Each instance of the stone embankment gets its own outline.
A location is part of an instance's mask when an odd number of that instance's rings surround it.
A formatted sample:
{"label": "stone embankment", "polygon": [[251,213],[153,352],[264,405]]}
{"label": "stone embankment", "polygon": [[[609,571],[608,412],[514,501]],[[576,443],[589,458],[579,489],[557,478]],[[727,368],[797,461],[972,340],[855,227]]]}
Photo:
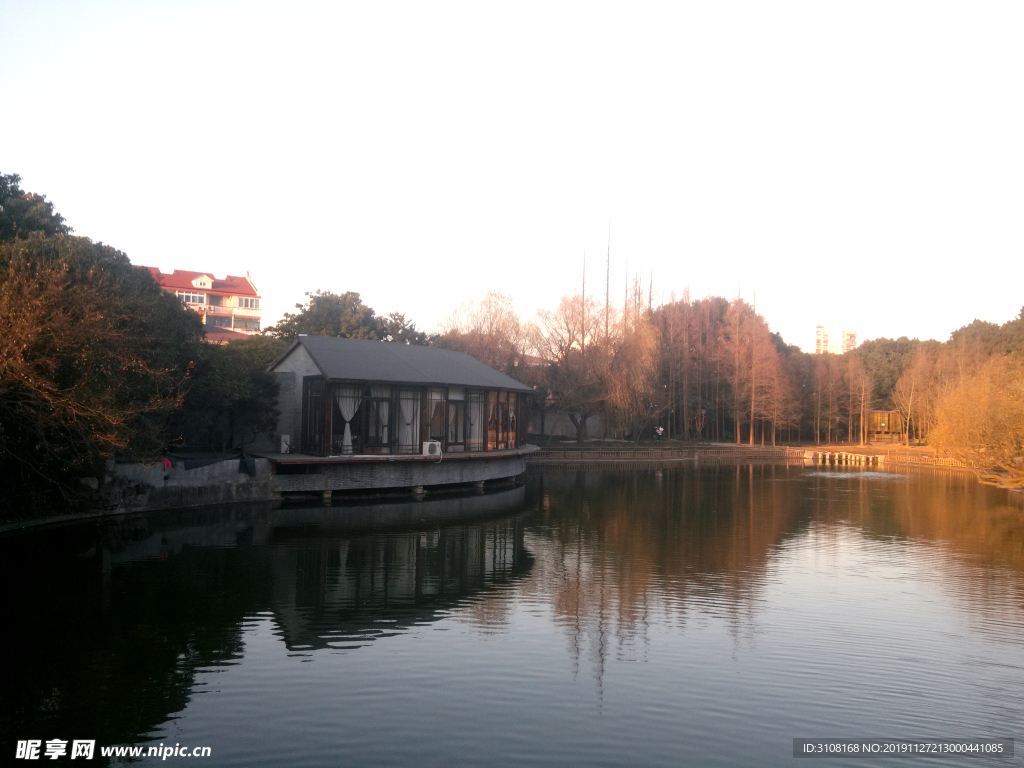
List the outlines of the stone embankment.
{"label": "stone embankment", "polygon": [[608,450],[541,450],[528,457],[527,465],[575,467],[611,465],[620,466],[645,466],[686,462],[706,463],[759,462],[785,462],[798,461],[821,465],[844,466],[904,466],[923,467],[970,472],[970,468],[955,459],[938,457],[925,453],[866,447],[840,449],[835,447],[801,448],[758,446],[719,446]]}
{"label": "stone embankment", "polygon": [[672,448],[607,450],[603,449],[589,450],[544,450],[535,452],[527,457],[527,466],[559,466],[568,468],[590,466],[613,465],[617,467],[662,465],[686,462],[709,463],[732,463],[738,461],[771,462],[786,461],[804,461],[806,451],[797,448],[758,446],[725,447],[719,446],[696,446]]}

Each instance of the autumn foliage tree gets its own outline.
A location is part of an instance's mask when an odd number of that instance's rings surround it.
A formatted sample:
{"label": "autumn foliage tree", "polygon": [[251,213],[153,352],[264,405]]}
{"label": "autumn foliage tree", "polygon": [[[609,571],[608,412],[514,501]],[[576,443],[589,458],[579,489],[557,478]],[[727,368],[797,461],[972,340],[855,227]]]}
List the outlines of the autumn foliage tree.
{"label": "autumn foliage tree", "polygon": [[466,353],[508,375],[513,375],[524,352],[524,327],[515,311],[512,298],[500,292],[490,291],[480,301],[468,301],[458,307],[442,320],[439,327],[440,333],[432,342],[437,346]]}
{"label": "autumn foliage tree", "polygon": [[578,442],[587,440],[587,419],[601,411],[608,396],[609,349],[597,342],[603,326],[597,302],[592,298],[584,300],[583,295],[564,296],[555,310],[541,310],[537,316],[537,323],[529,328],[529,336],[532,349],[547,362],[543,384],[552,394],[560,412],[564,413],[576,429]]}
{"label": "autumn foliage tree", "polygon": [[653,421],[660,421],[664,416],[664,404],[657,390],[656,374],[659,368],[660,340],[658,330],[650,313],[630,312],[628,305],[620,323],[609,337],[596,345],[594,352],[602,351],[608,358],[606,363],[608,384],[607,401],[611,414],[617,415],[627,432],[637,436]]}
{"label": "autumn foliage tree", "polygon": [[0,244],[0,465],[5,481],[0,488],[0,499],[18,507],[31,502],[56,503],[76,496],[76,476],[99,474],[98,463],[113,454],[145,455],[161,448],[163,423],[180,401],[183,383],[203,337],[199,318],[156,285],[147,271],[133,268],[123,253],[84,238],[35,236]]}
{"label": "autumn foliage tree", "polygon": [[977,370],[969,372],[944,392],[937,409],[937,425],[933,435],[934,443],[939,449],[968,465],[982,482],[1010,488],[1024,488],[1024,372],[1024,362],[1020,358],[996,357]]}

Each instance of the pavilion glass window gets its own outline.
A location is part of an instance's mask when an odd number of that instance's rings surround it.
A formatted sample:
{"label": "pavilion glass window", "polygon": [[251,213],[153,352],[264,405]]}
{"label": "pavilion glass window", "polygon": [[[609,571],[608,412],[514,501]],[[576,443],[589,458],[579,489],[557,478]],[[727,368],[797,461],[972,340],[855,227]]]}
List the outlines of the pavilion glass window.
{"label": "pavilion glass window", "polygon": [[514,448],[520,446],[519,435],[519,424],[518,401],[516,393],[508,393],[508,404],[509,426],[507,443],[509,448]]}
{"label": "pavilion glass window", "polygon": [[486,395],[486,450],[495,450],[498,446],[500,415],[498,407],[498,393],[490,390]]}
{"label": "pavilion glass window", "polygon": [[330,455],[346,455],[362,453],[365,437],[362,422],[365,418],[363,403],[365,384],[345,384],[332,386],[331,440],[330,445]]}
{"label": "pavilion glass window", "polygon": [[375,453],[389,453],[393,431],[392,422],[394,411],[391,385],[370,385],[365,389],[363,404],[363,421],[361,425],[364,437],[363,445],[366,452]]}
{"label": "pavilion glass window", "polygon": [[481,451],[485,449],[486,403],[485,393],[478,391],[468,391],[466,395],[465,405],[466,409],[466,449],[470,451]]}
{"label": "pavilion glass window", "polygon": [[452,387],[448,389],[447,400],[446,451],[464,451],[466,443],[466,407],[465,392],[462,388]]}
{"label": "pavilion glass window", "polygon": [[368,385],[360,383],[334,385],[333,390],[331,455],[391,453],[394,432],[395,410],[391,385]]}
{"label": "pavilion glass window", "polygon": [[497,448],[504,449],[509,447],[509,430],[510,426],[509,409],[509,393],[505,392],[499,392],[497,400]]}
{"label": "pavilion glass window", "polygon": [[396,452],[408,454],[423,452],[420,437],[421,391],[414,389],[399,389],[397,399],[398,407],[395,415],[396,421],[395,428],[397,435]]}
{"label": "pavilion glass window", "polygon": [[447,424],[446,402],[444,389],[432,388],[427,390],[424,396],[425,412],[425,427],[424,440],[444,441]]}
{"label": "pavilion glass window", "polygon": [[302,450],[306,453],[316,455],[323,455],[324,397],[324,383],[322,379],[304,379],[303,386],[304,390],[303,407],[303,439]]}

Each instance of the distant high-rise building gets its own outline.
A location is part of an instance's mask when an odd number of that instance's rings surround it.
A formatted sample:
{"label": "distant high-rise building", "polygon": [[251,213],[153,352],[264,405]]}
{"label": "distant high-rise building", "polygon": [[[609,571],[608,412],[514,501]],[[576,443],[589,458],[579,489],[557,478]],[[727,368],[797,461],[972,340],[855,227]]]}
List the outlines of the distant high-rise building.
{"label": "distant high-rise building", "polygon": [[829,333],[823,326],[819,325],[816,327],[815,346],[815,354],[821,354],[829,351]]}
{"label": "distant high-rise building", "polygon": [[814,350],[815,354],[829,353],[836,354],[842,354],[856,348],[858,343],[857,331],[849,329],[842,329],[837,325],[831,332],[822,325],[817,325],[815,331],[815,343]]}

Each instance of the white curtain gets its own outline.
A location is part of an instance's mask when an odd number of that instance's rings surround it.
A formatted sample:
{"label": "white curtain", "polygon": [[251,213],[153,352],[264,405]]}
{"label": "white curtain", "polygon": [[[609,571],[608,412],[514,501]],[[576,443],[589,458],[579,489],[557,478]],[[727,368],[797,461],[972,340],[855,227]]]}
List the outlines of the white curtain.
{"label": "white curtain", "polygon": [[418,391],[404,391],[399,393],[399,442],[401,446],[408,448],[415,448],[418,429],[420,400]]}
{"label": "white curtain", "polygon": [[350,423],[358,408],[362,397],[362,387],[340,386],[335,388],[335,397],[345,423],[343,439],[343,453],[352,453],[352,437]]}
{"label": "white curtain", "polygon": [[[381,440],[384,445],[389,444],[389,435],[388,431],[389,419],[389,408],[390,404],[389,400],[379,400],[376,404],[381,424]],[[371,394],[373,398],[391,398],[391,387],[387,385],[371,385]]]}

